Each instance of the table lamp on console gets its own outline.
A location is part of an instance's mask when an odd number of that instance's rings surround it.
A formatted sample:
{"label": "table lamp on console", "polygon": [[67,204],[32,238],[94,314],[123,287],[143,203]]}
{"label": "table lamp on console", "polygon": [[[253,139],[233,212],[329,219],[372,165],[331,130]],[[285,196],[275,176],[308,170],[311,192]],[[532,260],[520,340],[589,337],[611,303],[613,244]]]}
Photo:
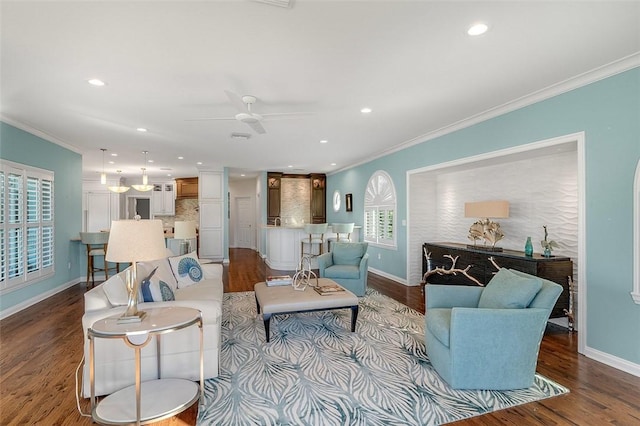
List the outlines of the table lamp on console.
{"label": "table lamp on console", "polygon": [[126,286],[128,293],[128,300],[127,309],[119,319],[119,323],[140,322],[146,313],[137,309],[139,282],[137,278],[137,262],[156,260],[166,257],[163,223],[159,220],[121,220],[112,222],[105,259],[110,262],[125,263],[133,264],[126,272]]}
{"label": "table lamp on console", "polygon": [[174,224],[174,239],[183,240],[180,244],[180,255],[186,254],[191,251],[190,242],[191,239],[196,238],[196,226],[195,221],[176,221]]}
{"label": "table lamp on console", "polygon": [[[470,218],[478,218],[480,219],[470,226],[468,238],[474,242],[473,246],[468,244],[468,248],[472,248],[498,252],[504,251],[500,247],[496,247],[495,244],[504,237],[499,223],[493,221],[490,219],[503,218],[509,218],[509,202],[504,200],[494,200],[490,201],[465,202],[465,217]],[[477,246],[476,242],[479,238],[484,240],[484,246]]]}

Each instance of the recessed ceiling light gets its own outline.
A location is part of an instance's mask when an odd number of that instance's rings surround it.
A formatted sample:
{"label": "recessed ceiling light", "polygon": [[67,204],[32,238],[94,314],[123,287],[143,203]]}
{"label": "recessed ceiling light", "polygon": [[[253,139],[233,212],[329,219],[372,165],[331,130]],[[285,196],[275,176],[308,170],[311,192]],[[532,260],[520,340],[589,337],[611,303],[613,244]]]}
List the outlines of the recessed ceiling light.
{"label": "recessed ceiling light", "polygon": [[183,156],[179,156],[178,158],[179,160],[183,160],[185,158]]}
{"label": "recessed ceiling light", "polygon": [[169,174],[166,175],[169,177],[171,177],[173,175],[169,173]]}
{"label": "recessed ceiling light", "polygon": [[195,163],[198,165],[202,165],[204,163],[200,162]]}
{"label": "recessed ceiling light", "polygon": [[328,143],[328,140],[320,140],[321,145],[322,144],[324,144]]}
{"label": "recessed ceiling light", "polygon": [[111,156],[116,157],[119,155],[116,153],[111,153]]}
{"label": "recessed ceiling light", "polygon": [[100,86],[105,86],[106,84],[105,82],[99,79],[89,79],[87,82],[92,85],[95,86],[102,87]]}
{"label": "recessed ceiling light", "polygon": [[290,168],[293,168],[293,165],[289,165],[286,167]]}
{"label": "recessed ceiling light", "polygon": [[110,161],[107,163],[111,164],[115,164],[115,162],[114,161]]}
{"label": "recessed ceiling light", "polygon": [[336,165],[335,161],[334,163],[331,163],[331,166],[336,166]]}
{"label": "recessed ceiling light", "polygon": [[476,23],[471,26],[467,31],[468,35],[472,36],[476,36],[484,34],[488,29],[488,25],[484,23]]}
{"label": "recessed ceiling light", "polygon": [[362,114],[367,114],[372,112],[372,109],[367,107],[365,107],[360,110]]}
{"label": "recessed ceiling light", "polygon": [[139,132],[144,132],[142,133],[149,131],[145,128],[140,127],[136,129]]}
{"label": "recessed ceiling light", "polygon": [[154,163],[154,160],[150,160],[152,159],[148,160],[148,163]]}
{"label": "recessed ceiling light", "polygon": [[247,176],[244,174],[239,175],[242,177],[243,177]]}

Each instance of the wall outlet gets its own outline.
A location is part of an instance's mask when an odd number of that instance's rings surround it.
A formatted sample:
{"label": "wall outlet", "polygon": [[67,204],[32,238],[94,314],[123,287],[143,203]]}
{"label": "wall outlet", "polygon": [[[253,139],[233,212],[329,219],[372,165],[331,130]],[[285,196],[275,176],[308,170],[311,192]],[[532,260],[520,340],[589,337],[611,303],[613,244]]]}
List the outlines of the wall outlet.
{"label": "wall outlet", "polygon": [[68,262],[68,268],[70,271],[71,267],[71,262]]}
{"label": "wall outlet", "polygon": [[381,253],[378,253],[378,260],[381,260]]}

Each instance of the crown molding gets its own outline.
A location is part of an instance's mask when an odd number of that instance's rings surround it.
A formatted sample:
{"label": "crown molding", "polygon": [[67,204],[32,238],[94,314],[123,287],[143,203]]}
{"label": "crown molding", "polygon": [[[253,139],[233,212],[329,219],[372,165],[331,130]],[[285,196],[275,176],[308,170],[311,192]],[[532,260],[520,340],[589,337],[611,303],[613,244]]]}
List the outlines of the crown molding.
{"label": "crown molding", "polygon": [[588,85],[635,68],[640,67],[640,51],[605,65],[570,78],[524,96],[487,110],[430,132],[405,141],[393,147],[379,152],[356,163],[326,174],[331,175],[365,164],[374,160],[422,143],[426,142],[505,114],[559,95]]}
{"label": "crown molding", "polygon": [[82,155],[82,151],[78,148],[53,136],[38,129],[32,127],[28,125],[9,118],[5,114],[0,114],[0,121],[10,125],[26,132],[60,146],[76,153]]}

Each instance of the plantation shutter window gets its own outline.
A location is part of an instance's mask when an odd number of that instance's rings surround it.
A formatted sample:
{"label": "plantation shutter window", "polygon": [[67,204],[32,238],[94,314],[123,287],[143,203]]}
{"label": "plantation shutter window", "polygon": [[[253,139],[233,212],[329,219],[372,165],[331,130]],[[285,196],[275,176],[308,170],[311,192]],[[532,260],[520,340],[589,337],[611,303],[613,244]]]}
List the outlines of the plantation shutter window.
{"label": "plantation shutter window", "polygon": [[54,187],[53,172],[3,160],[0,160],[0,260],[0,294],[24,287],[36,281],[54,275]]}
{"label": "plantation shutter window", "polygon": [[389,175],[383,171],[376,171],[369,180],[365,193],[364,202],[364,240],[374,245],[397,248],[395,226],[396,198],[395,187]]}

